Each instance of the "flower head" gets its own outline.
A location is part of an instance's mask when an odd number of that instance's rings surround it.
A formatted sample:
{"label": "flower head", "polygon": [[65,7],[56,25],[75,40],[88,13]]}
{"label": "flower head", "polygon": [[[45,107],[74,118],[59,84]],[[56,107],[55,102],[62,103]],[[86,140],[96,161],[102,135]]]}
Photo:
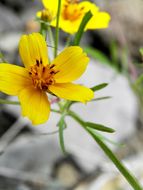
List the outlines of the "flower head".
{"label": "flower head", "polygon": [[54,15],[54,14],[51,10],[47,9],[43,9],[42,11],[37,12],[37,16],[41,18],[41,20],[42,20],[46,22],[51,22],[53,19],[54,21],[54,19],[56,15]]}
{"label": "flower head", "polygon": [[[79,2],[79,0],[62,0],[61,6],[60,23],[59,25],[62,30],[68,33],[72,34],[76,33],[83,18],[85,14],[86,13],[90,10],[93,16],[92,17],[87,24],[85,30],[90,29],[98,29],[107,28],[110,20],[110,16],[108,13],[104,12],[100,12],[98,7],[95,4],[88,1]],[[43,3],[44,7],[50,10],[51,9],[55,16],[57,11],[58,0],[53,0],[51,1],[47,0],[43,0]],[[55,27],[56,25],[56,16],[55,18],[51,23],[51,25]]]}
{"label": "flower head", "polygon": [[0,91],[10,95],[14,95],[18,96],[22,109],[23,116],[27,116],[32,122],[34,124],[40,124],[46,122],[48,119],[50,111],[50,104],[48,98],[48,93],[51,93],[61,98],[69,100],[85,102],[91,100],[93,97],[93,91],[86,87],[71,83],[73,81],[80,77],[86,69],[89,59],[79,46],[72,46],[65,49],[50,63],[48,59],[47,46],[43,36],[38,33],[34,33],[29,35],[22,35],[19,45],[19,49],[20,55],[25,67],[22,67],[10,64],[4,63],[0,63]]}

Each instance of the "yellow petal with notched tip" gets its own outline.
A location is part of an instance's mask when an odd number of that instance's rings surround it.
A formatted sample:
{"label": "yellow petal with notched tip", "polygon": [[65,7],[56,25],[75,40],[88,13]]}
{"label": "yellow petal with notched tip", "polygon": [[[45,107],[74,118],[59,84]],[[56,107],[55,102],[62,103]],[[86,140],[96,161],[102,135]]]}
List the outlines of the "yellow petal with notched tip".
{"label": "yellow petal with notched tip", "polygon": [[49,117],[50,111],[50,105],[46,93],[31,86],[31,87],[26,88],[22,90],[18,96],[21,104],[22,110],[22,114],[23,116],[27,116],[32,122],[33,125],[36,125],[41,124],[47,121]]}

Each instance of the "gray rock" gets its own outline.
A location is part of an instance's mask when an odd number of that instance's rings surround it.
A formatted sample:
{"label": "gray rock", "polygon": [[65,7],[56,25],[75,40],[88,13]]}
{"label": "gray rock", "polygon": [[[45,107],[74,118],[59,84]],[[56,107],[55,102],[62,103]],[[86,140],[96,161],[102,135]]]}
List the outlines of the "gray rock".
{"label": "gray rock", "polygon": [[15,0],[1,0],[4,5],[14,10],[19,13],[20,12],[25,9],[27,9],[27,7],[30,8],[30,7],[39,5],[41,3],[37,0],[17,0],[19,1]]}
{"label": "gray rock", "polygon": [[3,7],[0,3],[0,33],[5,32],[11,31],[10,32],[13,30],[14,31],[22,28],[21,22],[18,16],[10,9],[4,6]]}

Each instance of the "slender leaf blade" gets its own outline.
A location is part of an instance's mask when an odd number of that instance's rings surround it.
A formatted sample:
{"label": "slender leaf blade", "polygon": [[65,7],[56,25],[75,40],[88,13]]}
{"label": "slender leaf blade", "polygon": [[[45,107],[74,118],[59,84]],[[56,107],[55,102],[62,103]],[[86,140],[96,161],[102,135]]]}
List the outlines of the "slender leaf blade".
{"label": "slender leaf blade", "polygon": [[[123,143],[119,143],[109,139],[110,138],[105,137],[104,135],[100,133],[101,134],[97,133],[97,132],[96,130],[96,135],[103,141],[107,142],[115,146],[119,147],[123,147],[125,145]],[[95,134],[95,131],[94,132]]]}
{"label": "slender leaf blade", "polygon": [[78,30],[76,34],[75,35],[72,45],[74,45],[75,46],[80,44],[81,38],[84,32],[84,30],[89,20],[91,19],[92,15],[91,11],[88,11],[84,16],[82,20]]}
{"label": "slender leaf blade", "polygon": [[12,101],[4,99],[0,99],[0,104],[5,104],[16,105],[20,105],[20,102],[16,101]]}
{"label": "slender leaf blade", "polygon": [[92,87],[91,90],[95,92],[96,91],[98,91],[104,88],[109,84],[107,83],[102,83],[98,85]]}
{"label": "slender leaf blade", "polygon": [[63,115],[57,125],[58,125],[59,129],[59,139],[61,148],[64,154],[65,153],[66,153],[64,141],[64,133],[63,135],[64,131],[65,127],[66,129],[66,124],[64,119],[64,115]]}
{"label": "slender leaf blade", "polygon": [[112,151],[98,136],[98,135],[95,134],[92,129],[88,128],[87,130],[97,143],[105,153],[115,165],[122,174],[134,189],[135,190],[143,190],[143,189],[137,180],[130,172],[122,163],[115,155]]}
{"label": "slender leaf blade", "polygon": [[90,100],[92,101],[89,102],[98,101],[109,99],[113,97],[110,96],[104,96],[106,97],[101,97]]}
{"label": "slender leaf blade", "polygon": [[85,125],[90,128],[101,131],[111,133],[115,132],[115,130],[113,129],[100,124],[89,122],[85,122]]}

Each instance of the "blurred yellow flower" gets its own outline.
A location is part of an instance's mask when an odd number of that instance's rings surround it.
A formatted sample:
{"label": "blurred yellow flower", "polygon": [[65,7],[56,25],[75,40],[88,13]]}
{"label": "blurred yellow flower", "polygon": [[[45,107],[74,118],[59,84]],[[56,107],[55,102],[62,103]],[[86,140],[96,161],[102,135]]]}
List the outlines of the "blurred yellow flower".
{"label": "blurred yellow flower", "polygon": [[[88,1],[79,2],[79,0],[62,0],[61,7],[60,22],[59,27],[64,31],[68,33],[72,34],[76,33],[83,18],[86,12],[87,12],[90,10],[93,16],[92,17],[87,24],[85,30],[90,29],[98,29],[107,28],[110,20],[110,16],[108,13],[104,12],[100,12],[98,7],[95,4]],[[57,12],[58,0],[51,0],[53,1],[47,0],[42,0],[43,4],[45,8],[52,11],[54,16],[56,17]],[[55,19],[53,20],[52,20],[50,24],[55,27],[56,25],[56,19]]]}
{"label": "blurred yellow flower", "polygon": [[73,81],[80,77],[86,69],[89,59],[79,46],[72,46],[65,49],[50,63],[48,59],[47,46],[43,36],[38,33],[34,33],[29,35],[22,35],[19,45],[19,49],[20,55],[25,67],[22,67],[10,64],[4,63],[0,63],[0,91],[10,95],[14,95],[18,96],[22,109],[22,115],[27,117],[31,120],[34,125],[40,124],[46,122],[49,116],[50,110],[50,102],[49,104],[47,93],[51,93],[61,98],[69,100],[85,102],[91,100],[93,97],[93,91],[86,87],[71,83]]}

